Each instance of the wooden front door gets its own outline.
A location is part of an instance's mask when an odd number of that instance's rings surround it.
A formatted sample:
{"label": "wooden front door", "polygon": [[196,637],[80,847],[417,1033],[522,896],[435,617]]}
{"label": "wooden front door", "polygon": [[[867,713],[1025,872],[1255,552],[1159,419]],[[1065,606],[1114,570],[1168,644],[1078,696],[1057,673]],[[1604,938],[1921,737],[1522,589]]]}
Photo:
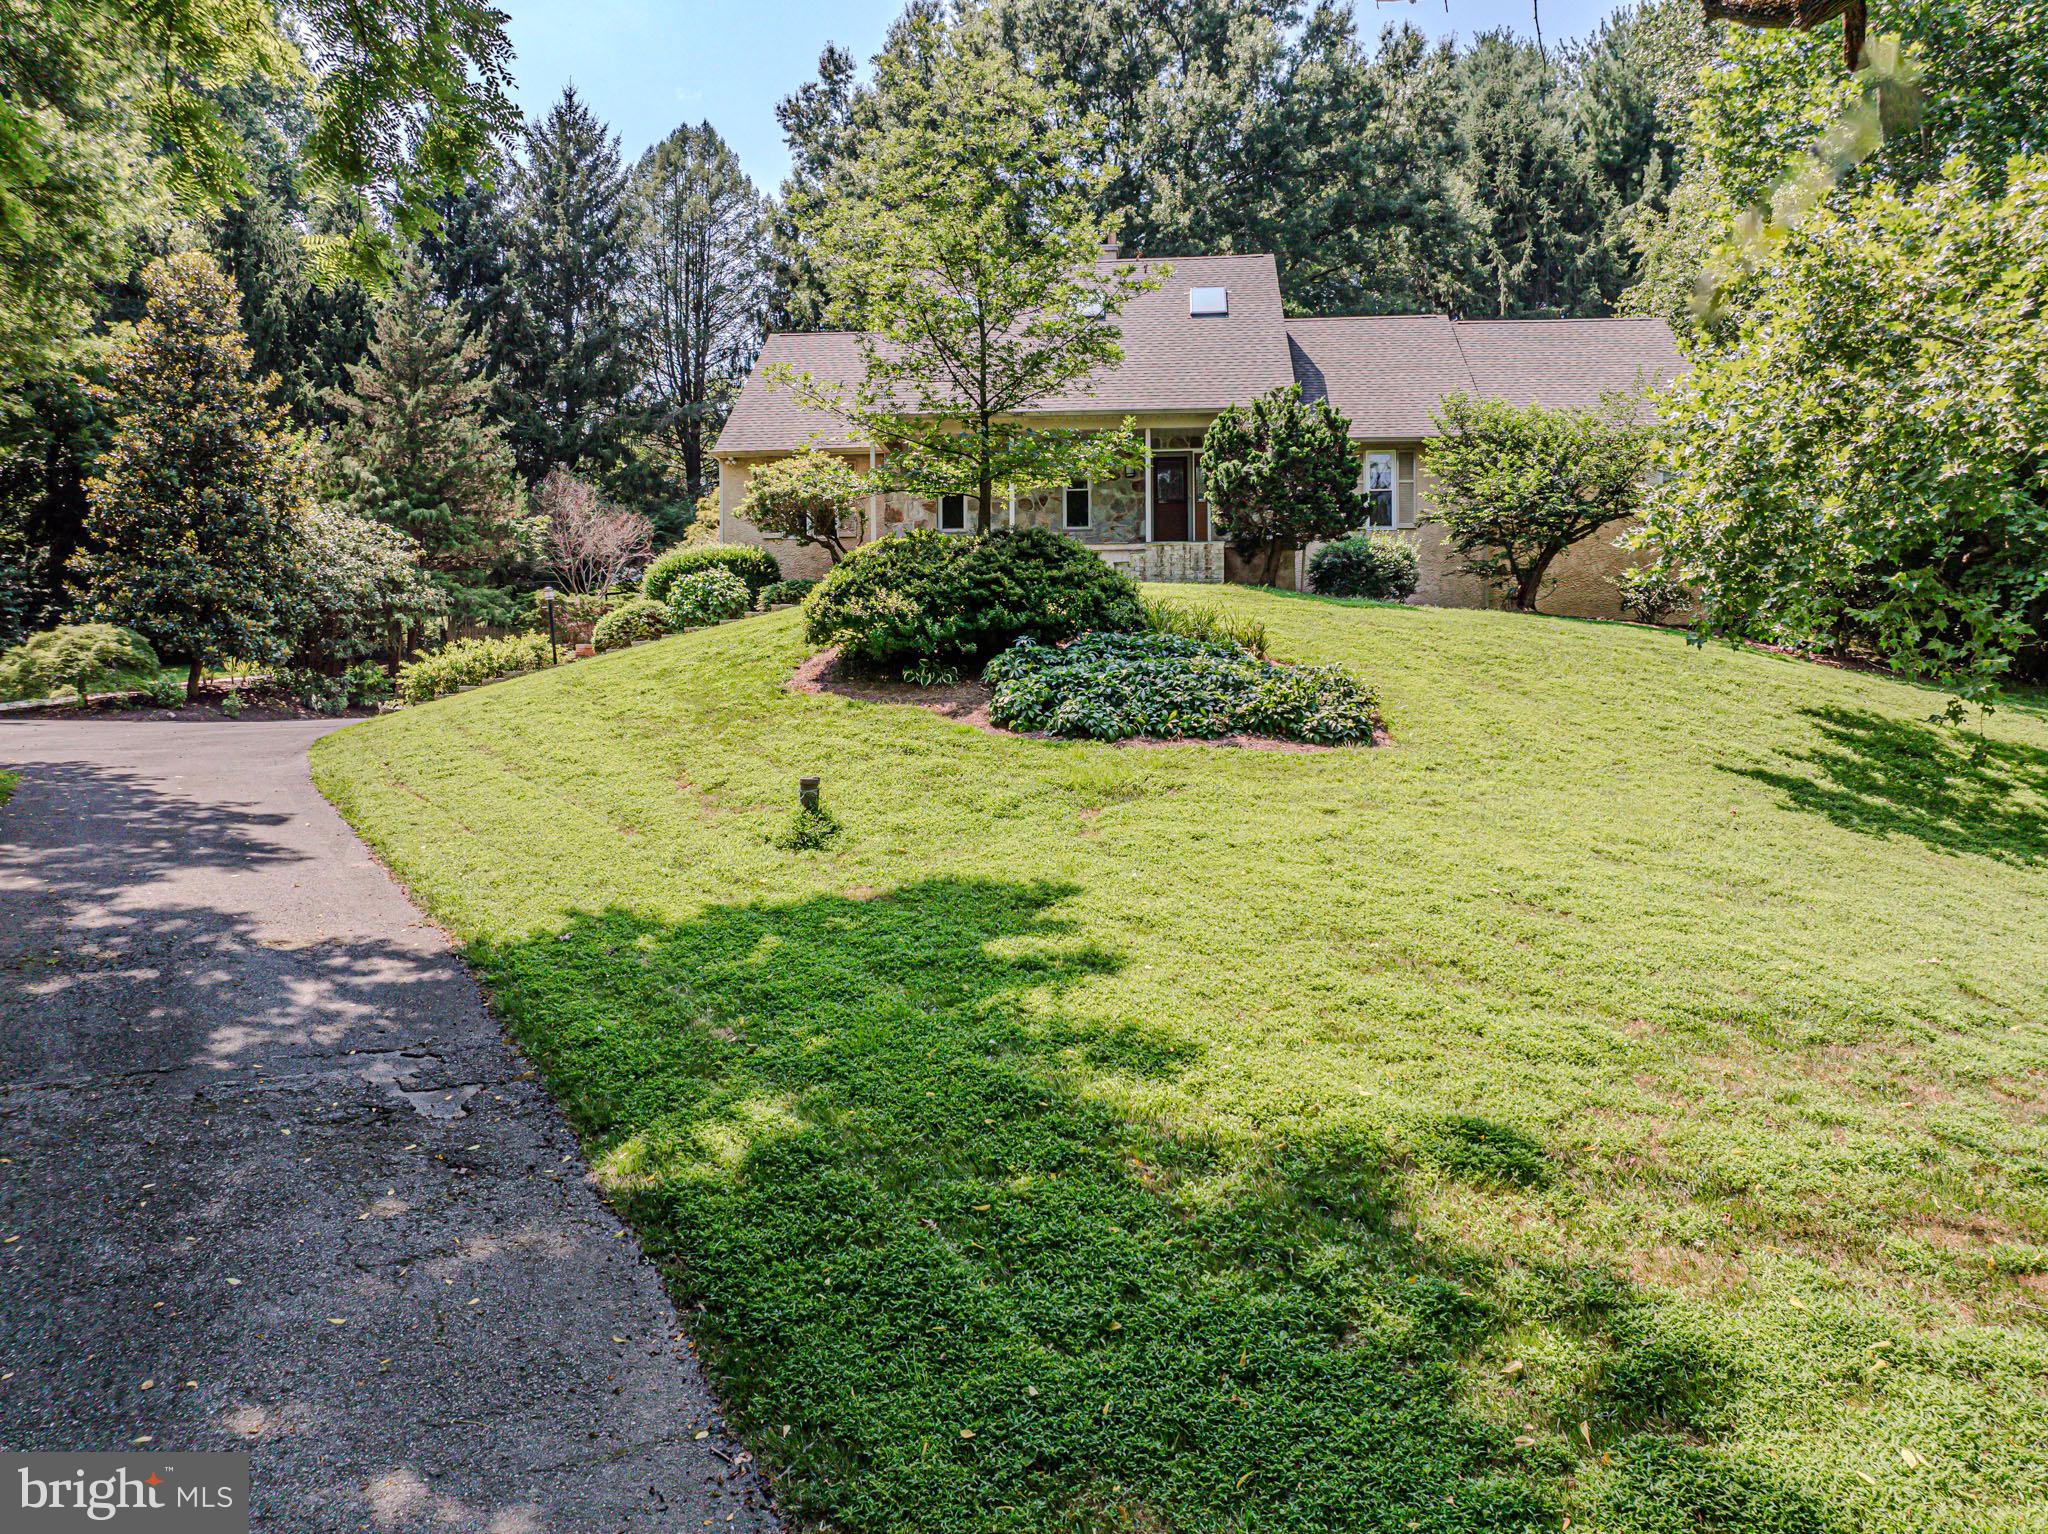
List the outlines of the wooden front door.
{"label": "wooden front door", "polygon": [[1155,455],[1152,461],[1152,537],[1154,541],[1184,542],[1189,540],[1191,531],[1191,458],[1187,453]]}

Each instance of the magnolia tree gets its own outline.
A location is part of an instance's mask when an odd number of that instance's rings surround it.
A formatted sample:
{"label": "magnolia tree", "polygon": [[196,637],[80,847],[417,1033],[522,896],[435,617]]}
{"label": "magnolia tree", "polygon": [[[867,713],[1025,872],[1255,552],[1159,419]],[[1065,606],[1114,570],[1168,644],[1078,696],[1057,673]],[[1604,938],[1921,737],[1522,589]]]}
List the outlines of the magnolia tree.
{"label": "magnolia tree", "polygon": [[1737,334],[1703,353],[1662,408],[1672,435],[1670,474],[1652,495],[1643,534],[1671,571],[1701,592],[1704,626],[1724,636],[1869,651],[1893,667],[1983,697],[2005,677],[2048,675],[2048,232],[2048,159],[2013,160],[2002,196],[1962,171],[1905,196],[1882,190],[1818,212],[1773,244],[1739,291]]}
{"label": "magnolia tree", "polygon": [[1638,397],[1617,392],[1604,397],[1598,409],[1553,409],[1457,394],[1446,398],[1435,420],[1440,437],[1432,444],[1428,463],[1439,494],[1433,519],[1445,527],[1447,542],[1463,570],[1501,589],[1519,611],[1535,611],[1548,570],[1559,555],[1608,524],[1638,514],[1654,444]]}
{"label": "magnolia tree", "polygon": [[847,553],[849,533],[858,542],[858,511],[871,488],[866,479],[835,455],[810,449],[755,469],[736,509],[738,515],[764,533],[823,548],[834,565]]}
{"label": "magnolia tree", "polygon": [[1130,422],[1096,433],[1031,427],[1015,416],[1053,396],[1084,391],[1087,379],[1121,360],[1116,317],[1133,295],[1156,286],[1162,271],[1097,260],[1110,228],[1095,211],[1103,177],[1061,88],[1047,85],[1001,45],[990,21],[978,16],[950,27],[915,22],[912,46],[883,53],[877,64],[878,123],[833,189],[803,213],[807,240],[822,256],[834,320],[859,332],[864,379],[851,389],[783,368],[770,375],[809,405],[841,416],[885,452],[879,486],[929,497],[961,492],[976,497],[980,531],[991,529],[996,488],[1035,489],[1130,474],[1142,463],[1142,447]]}
{"label": "magnolia tree", "polygon": [[652,549],[653,527],[648,517],[605,503],[593,483],[557,466],[543,480],[536,493],[536,506],[544,524],[543,540],[547,562],[570,592],[578,595],[604,592],[621,581],[628,571],[645,562]]}
{"label": "magnolia tree", "polygon": [[1360,487],[1361,464],[1349,441],[1349,422],[1325,401],[1306,401],[1297,385],[1289,385],[1243,406],[1224,409],[1204,434],[1203,471],[1214,527],[1244,559],[1260,561],[1265,584],[1275,582],[1282,560],[1313,542],[1341,537],[1366,522],[1367,513]]}

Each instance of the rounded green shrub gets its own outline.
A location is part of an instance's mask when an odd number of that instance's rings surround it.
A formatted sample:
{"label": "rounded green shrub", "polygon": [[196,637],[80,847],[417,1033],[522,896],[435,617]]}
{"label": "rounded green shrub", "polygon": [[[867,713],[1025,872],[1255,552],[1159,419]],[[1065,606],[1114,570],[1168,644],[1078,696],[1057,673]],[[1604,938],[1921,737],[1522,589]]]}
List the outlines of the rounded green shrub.
{"label": "rounded green shrub", "polygon": [[642,595],[654,601],[666,603],[676,582],[686,574],[709,569],[721,569],[736,575],[747,587],[750,602],[757,593],[782,579],[780,568],[772,553],[751,545],[717,545],[713,546],[680,546],[667,550],[650,563],[642,580]]}
{"label": "rounded green shrub", "polygon": [[30,698],[46,696],[64,689],[74,690],[82,704],[91,690],[106,690],[122,679],[140,673],[153,677],[160,663],[150,644],[134,631],[104,622],[61,626],[29,637],[0,657],[0,698]]}
{"label": "rounded green shrub", "polygon": [[751,606],[751,595],[745,582],[730,570],[713,567],[685,572],[670,587],[667,609],[671,628],[677,630],[706,625],[741,616]]}
{"label": "rounded green shrub", "polygon": [[755,604],[759,609],[764,611],[776,606],[799,603],[820,584],[817,580],[803,579],[788,579],[775,582],[757,593]]}
{"label": "rounded green shrub", "polygon": [[874,669],[898,669],[923,661],[974,669],[1023,637],[1053,645],[1089,631],[1122,632],[1144,629],[1147,621],[1135,584],[1080,544],[1047,530],[1003,530],[972,539],[920,529],[864,545],[833,569],[806,604],[806,634],[814,644],[835,645],[852,665]]}
{"label": "rounded green shrub", "polygon": [[1310,558],[1309,573],[1310,590],[1322,595],[1402,602],[1413,595],[1419,584],[1419,563],[1415,547],[1404,539],[1359,534],[1324,545]]}
{"label": "rounded green shrub", "polygon": [[601,653],[644,640],[662,637],[669,632],[669,610],[664,603],[642,597],[633,599],[599,617],[593,626],[591,642],[595,650]]}

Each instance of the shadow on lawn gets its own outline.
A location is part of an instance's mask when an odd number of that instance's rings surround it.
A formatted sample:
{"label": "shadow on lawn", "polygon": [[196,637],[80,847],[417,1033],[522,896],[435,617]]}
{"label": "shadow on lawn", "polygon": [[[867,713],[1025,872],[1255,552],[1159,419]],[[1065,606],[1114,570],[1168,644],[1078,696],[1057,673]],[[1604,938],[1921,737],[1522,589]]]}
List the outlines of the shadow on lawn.
{"label": "shadow on lawn", "polygon": [[2048,860],[2048,749],[1977,736],[1948,726],[1903,721],[1864,711],[1831,708],[1801,711],[1817,725],[1823,743],[1788,760],[1805,771],[1753,768],[1728,769],[1780,790],[1793,807],[1823,815],[1837,825],[1862,833],[1909,835],[1943,852],[1979,855],[2026,866]]}
{"label": "shadow on lawn", "polygon": [[[1460,1359],[1504,1323],[1478,1259],[1414,1242],[1385,1147],[1358,1130],[1252,1147],[1129,1115],[1110,1100],[1112,1081],[1147,1096],[1181,1073],[1196,1048],[1170,1028],[1084,1016],[1071,992],[1119,970],[1117,955],[1075,939],[1059,908],[1081,894],[1072,886],[938,878],[889,893],[717,908],[675,925],[613,909],[523,942],[470,950],[505,1014],[586,1136],[593,1163],[666,1271],[729,1398],[732,1420],[774,1465],[786,1511],[850,1529],[1465,1529],[1556,1525],[1580,1451],[1559,1433],[1521,1449],[1461,1403]],[[1670,1440],[1702,1373],[1638,1326],[1646,1310],[1615,1279],[1560,1276],[1560,1307],[1649,1367],[1574,1384],[1570,1424],[1585,1411],[1619,1468],[1606,1479],[1645,1507],[1692,1506],[1686,1475],[1714,1500],[1689,1527],[1828,1528],[1818,1508],[1762,1475]]]}

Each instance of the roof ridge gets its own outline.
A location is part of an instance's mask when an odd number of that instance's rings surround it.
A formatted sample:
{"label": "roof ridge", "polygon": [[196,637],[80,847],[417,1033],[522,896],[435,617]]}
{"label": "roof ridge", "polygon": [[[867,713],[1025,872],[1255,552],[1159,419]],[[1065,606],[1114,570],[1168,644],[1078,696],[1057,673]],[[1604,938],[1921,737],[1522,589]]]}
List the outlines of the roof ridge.
{"label": "roof ridge", "polygon": [[1565,323],[1634,323],[1669,324],[1662,317],[1651,315],[1611,315],[1607,316],[1554,316],[1498,317],[1482,319],[1454,319],[1452,324],[1460,326],[1536,324],[1547,325]]}
{"label": "roof ridge", "polygon": [[1347,321],[1374,319],[1428,320],[1440,320],[1455,324],[1459,323],[1446,314],[1436,312],[1416,313],[1384,312],[1355,314],[1293,316],[1285,316],[1285,323],[1290,325],[1300,323]]}

